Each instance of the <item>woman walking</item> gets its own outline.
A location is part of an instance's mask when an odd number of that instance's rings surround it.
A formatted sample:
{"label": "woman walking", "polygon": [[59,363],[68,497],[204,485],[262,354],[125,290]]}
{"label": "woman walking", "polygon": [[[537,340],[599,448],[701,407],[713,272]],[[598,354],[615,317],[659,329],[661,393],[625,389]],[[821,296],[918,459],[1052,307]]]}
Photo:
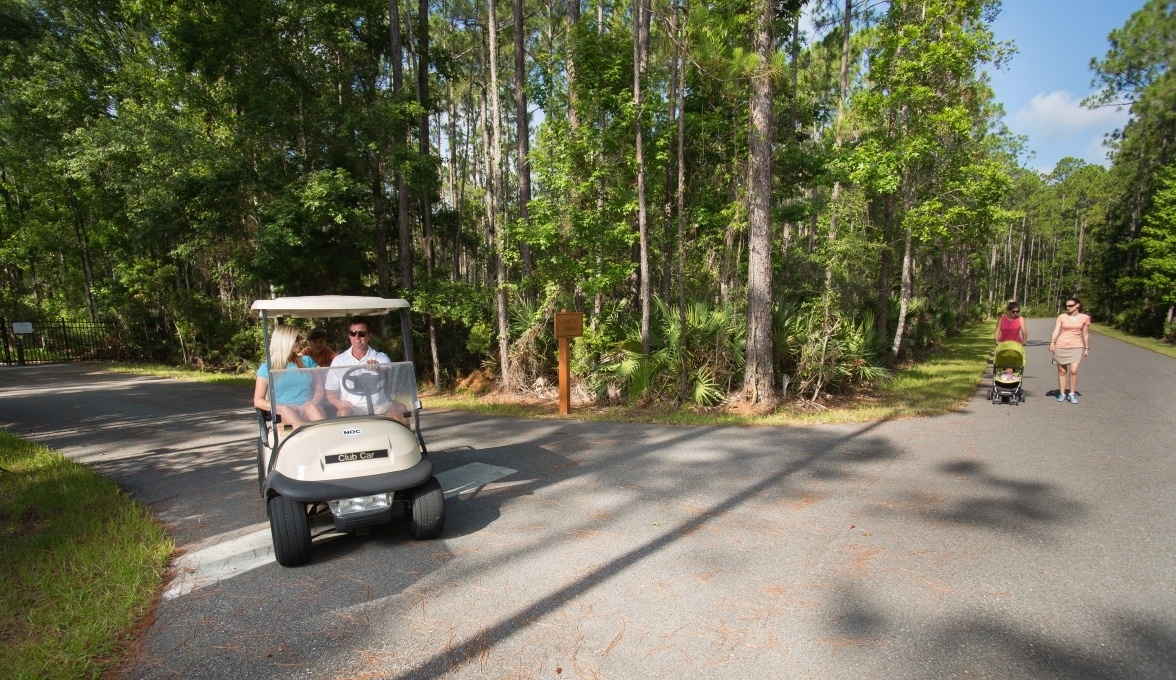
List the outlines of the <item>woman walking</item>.
{"label": "woman walking", "polygon": [[1057,399],[1059,403],[1067,400],[1072,404],[1078,404],[1077,387],[1080,361],[1089,356],[1089,335],[1090,317],[1082,312],[1082,302],[1076,297],[1070,297],[1065,301],[1066,312],[1057,317],[1053,331],[1049,348],[1058,367],[1059,389]]}
{"label": "woman walking", "polygon": [[1025,346],[1028,338],[1026,324],[1024,318],[1020,316],[1020,304],[1014,300],[1010,300],[1006,306],[1006,312],[999,318],[995,334],[995,343],[1013,340]]}

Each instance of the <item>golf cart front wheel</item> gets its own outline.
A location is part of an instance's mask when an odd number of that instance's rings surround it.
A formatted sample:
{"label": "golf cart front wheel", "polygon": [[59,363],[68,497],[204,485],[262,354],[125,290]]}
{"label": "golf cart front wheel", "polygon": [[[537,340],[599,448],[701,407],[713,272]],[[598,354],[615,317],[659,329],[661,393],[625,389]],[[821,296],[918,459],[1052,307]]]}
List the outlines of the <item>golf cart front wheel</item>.
{"label": "golf cart front wheel", "polygon": [[282,496],[275,496],[268,501],[272,540],[276,559],[281,566],[289,567],[301,565],[309,561],[311,550],[311,539],[309,521],[305,504]]}
{"label": "golf cart front wheel", "polygon": [[408,496],[409,532],[414,539],[423,540],[435,538],[440,535],[443,529],[445,511],[443,490],[435,477],[431,477],[425,483],[410,490]]}

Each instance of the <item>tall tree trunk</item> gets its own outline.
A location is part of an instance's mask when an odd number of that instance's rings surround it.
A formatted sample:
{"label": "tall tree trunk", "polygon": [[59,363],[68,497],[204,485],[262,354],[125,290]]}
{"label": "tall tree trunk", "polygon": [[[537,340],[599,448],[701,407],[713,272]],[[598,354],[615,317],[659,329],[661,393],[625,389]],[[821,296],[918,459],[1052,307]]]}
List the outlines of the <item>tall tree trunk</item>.
{"label": "tall tree trunk", "polygon": [[509,323],[507,309],[507,289],[508,283],[505,263],[506,241],[506,230],[498,221],[502,187],[501,128],[501,110],[498,80],[498,28],[496,14],[496,2],[489,0],[488,5],[489,53],[491,108],[490,112],[492,137],[491,142],[491,163],[490,174],[492,189],[492,200],[495,224],[494,232],[495,244],[496,305],[501,376],[501,387],[505,390],[510,389]]}
{"label": "tall tree trunk", "polygon": [[[681,13],[689,11],[687,0],[674,4],[674,30],[677,40],[676,59],[679,65],[677,87],[675,94],[677,113],[677,176],[676,199],[677,234],[677,261],[676,270],[678,313],[681,332],[685,335],[687,324],[684,265],[685,239],[684,229],[685,213],[685,131],[684,98],[686,74],[686,33],[683,29]],[[681,352],[680,375],[680,395],[683,400],[687,399],[688,381],[688,369],[686,352]]]}
{"label": "tall tree trunk", "polygon": [[891,357],[892,361],[898,358],[905,328],[906,315],[911,297],[912,283],[912,231],[909,226],[905,228],[904,249],[900,290],[900,302],[895,335],[891,350]]}
{"label": "tall tree trunk", "polygon": [[967,311],[971,304],[973,297],[973,293],[978,293],[978,285],[972,279],[972,273],[970,265],[970,247],[965,246],[960,259],[960,267],[962,271],[962,292],[956,316],[956,331],[961,330],[967,315]]}
{"label": "tall tree trunk", "polygon": [[454,282],[460,278],[460,246],[464,203],[465,161],[464,143],[463,147],[462,166],[459,173],[458,167],[457,144],[457,123],[456,118],[457,104],[451,81],[447,85],[448,94],[447,101],[448,112],[449,134],[450,188],[452,206],[456,216],[454,221],[452,245],[452,261],[449,277],[450,282]]}
{"label": "tall tree trunk", "polygon": [[1076,218],[1078,225],[1078,245],[1077,258],[1076,279],[1075,292],[1081,292],[1082,288],[1083,264],[1085,240],[1085,220],[1080,217]]}
{"label": "tall tree trunk", "polygon": [[[591,326],[594,332],[598,329],[598,325],[604,302],[602,290],[598,289],[594,297]],[[606,0],[598,0],[596,7],[596,30],[598,38],[604,35],[604,12]],[[597,192],[596,205],[598,214],[603,212],[604,200],[604,184],[603,173],[597,173],[598,177],[596,182]],[[604,154],[604,139],[602,135],[597,138],[596,153],[596,165],[599,166],[603,162]],[[602,272],[603,268],[603,259],[598,250],[596,257],[596,269],[598,277]],[[597,123],[602,130],[605,124],[605,112],[602,107],[598,111]],[[601,51],[603,51],[603,42],[601,42]]]}
{"label": "tall tree trunk", "polygon": [[1017,257],[1014,269],[1015,272],[1014,277],[1011,298],[1015,298],[1020,285],[1023,258],[1025,249],[1025,244],[1027,232],[1027,217],[1023,214],[1021,236],[1019,242]]}
{"label": "tall tree trunk", "polygon": [[[409,194],[402,169],[396,167],[394,174],[398,204],[397,212],[399,257],[401,286],[405,292],[414,288],[412,260],[412,230],[409,218]],[[389,57],[391,61],[393,74],[392,92],[394,101],[401,101],[403,89],[403,60],[399,6],[399,0],[389,0],[389,7],[391,38],[391,48]],[[407,146],[407,129],[403,128],[397,131],[395,143],[399,146]]]}
{"label": "tall tree trunk", "polygon": [[645,179],[644,136],[644,124],[643,117],[644,97],[642,82],[647,65],[650,18],[649,0],[634,0],[634,93],[636,140],[638,233],[639,237],[639,292],[641,308],[641,324],[640,329],[642,353],[647,355],[650,350],[650,294],[648,216]]}
{"label": "tall tree trunk", "polygon": [[[417,99],[422,111],[419,123],[418,138],[419,153],[423,159],[431,155],[429,114],[431,105],[429,82],[429,0],[418,0],[417,20],[419,25],[417,39],[417,84],[416,91]],[[421,191],[421,210],[426,260],[427,283],[431,284],[435,266],[435,246],[432,221],[432,196],[430,190]],[[437,338],[434,316],[430,314],[425,317],[429,340],[435,388],[439,389],[441,385],[440,362],[437,347]]]}
{"label": "tall tree trunk", "polygon": [[391,290],[390,274],[387,249],[388,213],[384,192],[384,181],[379,154],[372,153],[371,188],[373,203],[373,209],[376,226],[375,240],[377,281],[381,295],[388,295]]}
{"label": "tall tree trunk", "polygon": [[887,195],[883,200],[882,239],[882,247],[880,252],[877,291],[878,307],[875,313],[875,326],[878,339],[885,339],[889,334],[889,305],[891,286],[892,250],[892,240],[894,215],[892,195]]}
{"label": "tall tree trunk", "polygon": [[[486,227],[484,239],[478,241],[486,244],[491,251],[496,251],[496,208],[492,182],[490,140],[492,134],[489,119],[488,88],[482,86],[479,101],[479,124],[481,147],[481,161],[482,180],[484,184],[484,195],[485,221]],[[482,281],[489,281],[489,276],[485,276]]]}
{"label": "tall tree trunk", "polygon": [[[525,25],[522,7],[522,0],[513,0],[514,40],[514,100],[516,112],[516,143],[517,147],[516,158],[519,187],[519,215],[525,232],[529,226],[528,205],[531,199],[531,185],[529,155],[529,141],[530,119],[525,88],[526,78],[526,65],[524,45]],[[530,244],[525,239],[519,244],[524,277],[531,277],[534,263]],[[524,291],[528,299],[533,299],[533,294],[527,286]]]}
{"label": "tall tree trunk", "polygon": [[[677,161],[676,155],[665,166],[665,173],[663,209],[664,228],[662,232],[662,269],[660,281],[661,299],[669,304],[672,282],[672,269],[674,233],[673,228],[674,200],[675,190],[674,186],[675,168]],[[676,96],[678,88],[677,81],[679,77],[679,60],[676,50],[670,57],[670,73],[667,94],[669,109],[669,127],[676,129],[680,113]],[[669,33],[675,44],[680,38],[677,28],[679,14],[677,4],[669,18]]]}
{"label": "tall tree trunk", "polygon": [[[429,119],[431,103],[431,97],[429,85],[429,0],[418,0],[418,29],[417,42],[416,97],[422,111],[418,124],[418,146],[420,157],[425,158],[431,155],[430,140],[430,124]],[[432,225],[432,197],[429,191],[422,191],[420,199],[427,272],[431,279],[435,263],[435,246]]]}
{"label": "tall tree trunk", "polygon": [[725,307],[730,304],[730,297],[734,289],[733,280],[734,272],[737,268],[738,261],[735,253],[737,246],[736,226],[730,219],[724,228],[722,257],[719,266],[720,304]]}
{"label": "tall tree trunk", "polygon": [[1030,284],[1032,273],[1032,267],[1036,242],[1036,236],[1030,239],[1028,255],[1026,259],[1026,265],[1024,281],[1024,289],[1021,298],[1021,304],[1024,306],[1029,306]]}
{"label": "tall tree trunk", "polygon": [[[566,50],[566,70],[568,106],[567,116],[570,129],[574,131],[579,126],[577,110],[579,104],[576,90],[576,64],[571,50]],[[580,0],[567,0],[567,23],[569,35],[580,19]]]}
{"label": "tall tree trunk", "polygon": [[97,321],[97,306],[93,291],[94,283],[84,209],[72,189],[66,188],[66,198],[73,220],[76,241],[78,246],[85,290],[84,293],[86,298],[88,319],[92,322]]}
{"label": "tall tree trunk", "polygon": [[996,242],[993,242],[991,249],[988,286],[988,309],[985,313],[986,319],[995,305],[994,297],[998,281],[996,268],[998,247]]}
{"label": "tall tree trunk", "polygon": [[751,80],[752,96],[750,107],[749,174],[748,182],[749,218],[749,257],[747,298],[748,324],[744,388],[745,397],[749,402],[775,405],[772,347],[772,238],[770,213],[772,186],[771,174],[773,115],[772,103],[773,95],[770,67],[773,49],[771,28],[774,3],[770,0],[754,0],[755,24],[753,31],[753,41],[759,62]]}
{"label": "tall tree trunk", "polygon": [[[844,140],[845,101],[848,95],[848,76],[852,6],[852,0],[845,0],[842,23],[842,39],[840,64],[838,109],[835,121],[835,149],[840,150]],[[834,183],[832,190],[828,241],[831,247],[829,257],[832,257],[833,247],[836,243],[838,222],[837,205],[841,190],[840,177]],[[832,290],[833,280],[833,268],[830,260],[825,269],[825,277],[824,302],[827,307]]]}
{"label": "tall tree trunk", "polygon": [[[906,317],[912,295],[913,253],[912,228],[908,223],[904,228],[904,251],[900,284],[900,293],[899,310],[894,339],[891,350],[891,361],[897,360],[900,352],[905,327]],[[903,215],[909,215],[914,203],[914,193],[915,181],[912,168],[903,168],[900,189],[902,200]],[[905,121],[908,111],[904,105],[900,117]],[[901,128],[906,131],[905,122]]]}

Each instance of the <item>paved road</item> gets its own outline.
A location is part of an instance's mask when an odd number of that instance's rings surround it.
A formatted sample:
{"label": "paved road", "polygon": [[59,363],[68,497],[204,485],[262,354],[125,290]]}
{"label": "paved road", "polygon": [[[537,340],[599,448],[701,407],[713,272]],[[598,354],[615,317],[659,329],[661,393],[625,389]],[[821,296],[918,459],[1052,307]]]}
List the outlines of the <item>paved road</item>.
{"label": "paved road", "polygon": [[965,410],[945,417],[858,425],[785,428],[677,427],[494,418],[458,413],[426,413],[422,420],[437,469],[452,472],[477,463],[518,471],[448,499],[446,534],[434,542],[411,542],[402,526],[318,542],[310,565],[287,570],[268,561],[254,539],[267,525],[253,475],[253,424],[246,390],[110,374],[80,365],[0,369],[0,425],[51,445],[113,477],[155,510],[190,557],[236,555],[240,567],[222,579],[175,590],[162,602],[136,662],[124,673],[133,678],[349,678],[666,677],[691,672],[713,677],[864,678],[1176,678],[1176,465],[1176,361],[1097,335],[1082,371],[1080,405],[1061,404],[1043,394],[1057,386],[1045,345],[1051,322],[1033,320],[1026,381],[1030,399],[1020,407],[989,405],[984,383]]}

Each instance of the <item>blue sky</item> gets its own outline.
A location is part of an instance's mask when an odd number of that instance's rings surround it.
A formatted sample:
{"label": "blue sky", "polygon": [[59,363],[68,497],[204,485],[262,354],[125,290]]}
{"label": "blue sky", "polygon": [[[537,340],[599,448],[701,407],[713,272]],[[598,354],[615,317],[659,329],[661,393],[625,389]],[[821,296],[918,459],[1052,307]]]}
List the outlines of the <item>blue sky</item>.
{"label": "blue sky", "polygon": [[992,27],[998,40],[1015,42],[1018,51],[1002,70],[991,72],[996,99],[1004,105],[1007,125],[1014,133],[1027,137],[1027,147],[1035,156],[1022,161],[1029,167],[1048,173],[1062,157],[1071,156],[1107,166],[1106,148],[1101,147],[1103,136],[1127,123],[1128,112],[1109,108],[1090,110],[1081,106],[1081,101],[1094,91],[1089,63],[1092,57],[1103,58],[1108,48],[1107,35],[1114,29],[1122,27],[1128,18],[1145,4],[1145,0],[1004,0],[1001,13]]}

